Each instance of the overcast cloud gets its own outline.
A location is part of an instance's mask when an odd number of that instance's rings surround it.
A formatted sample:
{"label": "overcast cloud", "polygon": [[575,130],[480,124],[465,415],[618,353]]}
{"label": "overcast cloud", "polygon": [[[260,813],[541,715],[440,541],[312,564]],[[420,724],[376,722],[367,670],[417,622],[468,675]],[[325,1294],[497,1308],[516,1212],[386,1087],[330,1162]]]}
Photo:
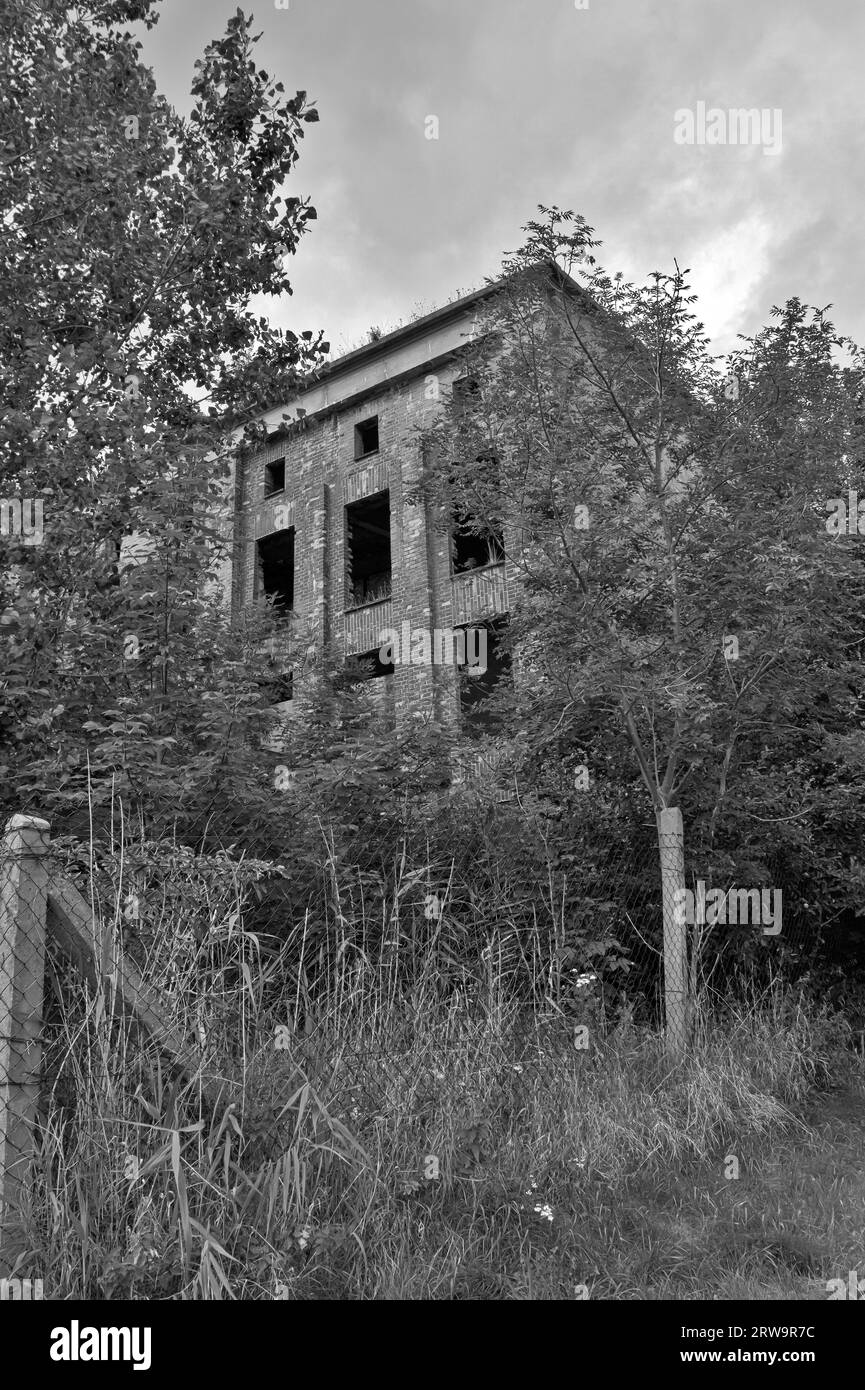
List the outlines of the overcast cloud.
{"label": "overcast cloud", "polygon": [[[263,33],[258,62],[293,91],[303,87],[320,108],[320,124],[306,126],[292,192],[311,196],[319,217],[290,265],[294,297],[261,301],[261,310],[284,327],[324,329],[337,353],[359,344],[372,324],[388,329],[419,308],[431,308],[495,274],[541,202],[581,212],[604,242],[599,258],[607,268],[641,280],[654,269],[690,266],[699,310],[718,353],[768,320],[770,308],[794,295],[822,307],[831,302],[837,327],[865,342],[865,298],[861,257],[865,135],[862,61],[865,50],[865,5],[850,0],[821,5],[790,0],[590,0],[588,10],[565,0],[293,0],[288,11],[260,2],[243,6]],[[163,0],[159,24],[143,41],[160,90],[186,112],[194,62],[238,7],[229,0]],[[763,108],[782,111],[782,148],[774,157],[757,146],[674,143],[675,112],[703,102],[710,108]],[[439,139],[425,138],[425,119],[438,117]]]}

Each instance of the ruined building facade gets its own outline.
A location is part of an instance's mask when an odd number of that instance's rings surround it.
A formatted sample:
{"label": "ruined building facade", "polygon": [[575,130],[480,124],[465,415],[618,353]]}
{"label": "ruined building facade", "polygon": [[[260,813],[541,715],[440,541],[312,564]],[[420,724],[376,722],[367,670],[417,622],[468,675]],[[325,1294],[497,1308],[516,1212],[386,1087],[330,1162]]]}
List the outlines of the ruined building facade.
{"label": "ruined building facade", "polygon": [[[498,644],[514,578],[505,560],[505,540],[484,540],[469,534],[450,536],[435,528],[426,503],[414,496],[422,473],[422,435],[465,372],[461,356],[477,330],[477,313],[490,288],[450,304],[325,366],[314,383],[264,417],[269,433],[267,444],[239,458],[235,478],[233,604],[235,611],[269,593],[283,616],[295,667],[330,645],[373,686],[368,689],[397,722],[422,714],[469,734],[483,730],[483,695],[497,680],[510,678],[508,659]],[[296,671],[279,713],[302,718],[303,684]],[[461,679],[461,632],[468,631],[466,661],[486,649],[486,671]],[[379,655],[386,633],[398,633],[391,663],[383,663]]]}

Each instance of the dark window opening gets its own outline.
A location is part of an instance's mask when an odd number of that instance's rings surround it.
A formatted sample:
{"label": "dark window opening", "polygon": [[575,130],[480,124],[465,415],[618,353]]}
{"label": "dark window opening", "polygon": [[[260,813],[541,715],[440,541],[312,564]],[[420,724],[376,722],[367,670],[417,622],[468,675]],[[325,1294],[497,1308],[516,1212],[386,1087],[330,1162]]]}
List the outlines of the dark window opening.
{"label": "dark window opening", "polygon": [[472,529],[473,520],[469,514],[464,512],[456,512],[455,525],[452,535],[452,567],[454,575],[491,564],[500,563],[504,560],[504,540],[501,528],[497,528],[487,535],[479,535]]}
{"label": "dark window opening", "polygon": [[350,683],[355,683],[375,679],[394,674],[394,662],[385,663],[380,660],[379,649],[374,649],[368,652],[348,657],[346,663],[346,675]]}
{"label": "dark window opening", "polygon": [[265,465],[265,477],[264,496],[267,498],[285,490],[285,459],[282,458],[271,463]]}
{"label": "dark window opening", "polygon": [[391,561],[389,492],[385,491],[373,497],[346,506],[346,555],[349,605],[354,607],[389,598],[391,593]]}
{"label": "dark window opening", "polygon": [[[513,684],[511,652],[503,648],[507,619],[497,619],[481,625],[486,631],[486,669],[481,675],[469,676],[465,665],[459,665],[460,679],[460,711],[464,732],[470,737],[488,736],[500,731],[501,718],[489,709],[489,698],[495,689],[502,686],[512,688]],[[467,639],[468,654],[473,654],[475,649],[472,639]]]}
{"label": "dark window opening", "polygon": [[359,459],[379,451],[379,436],[378,415],[367,420],[359,423],[355,427],[355,459]]}
{"label": "dark window opening", "polygon": [[477,377],[465,376],[456,379],[453,383],[453,399],[456,409],[461,412],[465,412],[478,396],[480,392],[480,385]]}
{"label": "dark window opening", "polygon": [[274,669],[273,673],[269,673],[261,680],[260,685],[267,705],[274,705],[293,700],[293,670],[279,671]]}
{"label": "dark window opening", "polygon": [[294,606],[295,531],[293,527],[264,537],[256,543],[256,571],[255,598],[264,595],[272,598],[275,611],[280,617],[288,617]]}

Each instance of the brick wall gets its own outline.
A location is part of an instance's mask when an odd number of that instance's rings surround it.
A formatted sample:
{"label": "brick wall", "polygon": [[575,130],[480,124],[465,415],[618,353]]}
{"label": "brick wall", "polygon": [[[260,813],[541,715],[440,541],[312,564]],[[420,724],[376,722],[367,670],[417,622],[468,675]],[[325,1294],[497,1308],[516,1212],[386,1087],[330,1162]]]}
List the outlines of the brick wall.
{"label": "brick wall", "polygon": [[[419,431],[431,423],[443,394],[459,371],[457,362],[380,389],[356,402],[299,426],[240,463],[237,482],[237,551],[232,598],[236,609],[253,598],[256,540],[278,528],[278,522],[295,526],[295,632],[304,633],[304,646],[313,636],[319,651],[324,642],[332,642],[346,655],[344,615],[349,602],[346,574],[345,506],[388,489],[390,496],[392,591],[391,604],[367,612],[367,632],[377,625],[427,629],[450,627],[455,615],[452,606],[448,538],[436,531],[423,503],[409,504],[408,493],[419,482],[422,461]],[[420,666],[401,661],[392,676],[374,682],[384,688],[380,697],[403,721],[419,710],[451,723],[457,719],[457,682],[453,665]],[[355,461],[355,424],[378,415],[379,447],[378,454]],[[285,456],[285,491],[265,501],[264,466]],[[360,626],[360,613],[350,626]]]}
{"label": "brick wall", "polygon": [[[419,431],[431,423],[462,367],[460,356],[477,305],[471,305],[419,334],[410,334],[350,356],[284,408],[293,415],[301,408],[316,412],[237,467],[237,546],[232,598],[235,609],[249,602],[253,593],[255,540],[276,528],[276,507],[287,506],[284,522],[295,526],[295,575],[296,647],[331,643],[342,656],[374,648],[383,629],[445,630],[516,609],[524,589],[519,556],[523,543],[515,517],[505,521],[505,547],[509,563],[451,578],[449,537],[439,532],[423,504],[409,503],[408,496],[420,479],[422,461]],[[392,590],[390,601],[356,610],[346,623],[347,605],[345,507],[388,488],[390,499]],[[416,665],[403,658],[392,676],[371,681],[370,693],[403,722],[419,712],[452,727],[459,723],[458,677],[453,663]],[[380,446],[376,455],[355,461],[355,425],[377,414]],[[285,456],[286,493],[264,502],[264,465]],[[302,717],[304,679],[295,682],[294,717]],[[570,298],[559,303],[553,295],[549,307],[557,317],[573,307]],[[602,332],[597,324],[580,323],[591,341]],[[264,418],[275,429],[284,409],[275,408]],[[518,684],[522,674],[519,654],[514,652],[513,677]]]}

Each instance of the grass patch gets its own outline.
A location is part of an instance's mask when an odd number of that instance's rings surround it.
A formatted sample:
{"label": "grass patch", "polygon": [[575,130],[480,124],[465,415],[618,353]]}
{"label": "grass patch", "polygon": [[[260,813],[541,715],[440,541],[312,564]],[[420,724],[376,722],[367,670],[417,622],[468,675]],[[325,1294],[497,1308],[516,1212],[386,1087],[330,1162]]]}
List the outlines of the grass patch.
{"label": "grass patch", "polygon": [[[274,1007],[248,960],[258,949],[235,924],[209,949],[207,996],[193,990],[194,954],[184,944],[175,957],[190,974],[171,981],[172,958],[161,941],[167,993],[206,1039],[205,1070],[221,1087],[215,1103],[205,1103],[197,1085],[170,1079],[143,1038],[107,1018],[98,999],[61,988],[53,1019],[41,1151],[19,1236],[25,1272],[43,1278],[48,1297],[160,1299],[575,1299],[826,1298],[825,1281],[855,1268],[865,1227],[865,1182],[862,1178],[862,1069],[839,1020],[779,984],[738,1005],[702,1009],[688,1061],[671,1069],[659,1036],[623,1017],[606,1023],[588,990],[581,1016],[590,1045],[575,1047],[575,1020],[552,1007],[530,1010],[509,995],[507,978],[496,974],[444,996],[430,967],[407,993],[397,990],[392,963],[375,966],[348,950],[315,1002],[293,983]],[[846,1109],[828,1113],[819,1088],[843,1083]]]}

